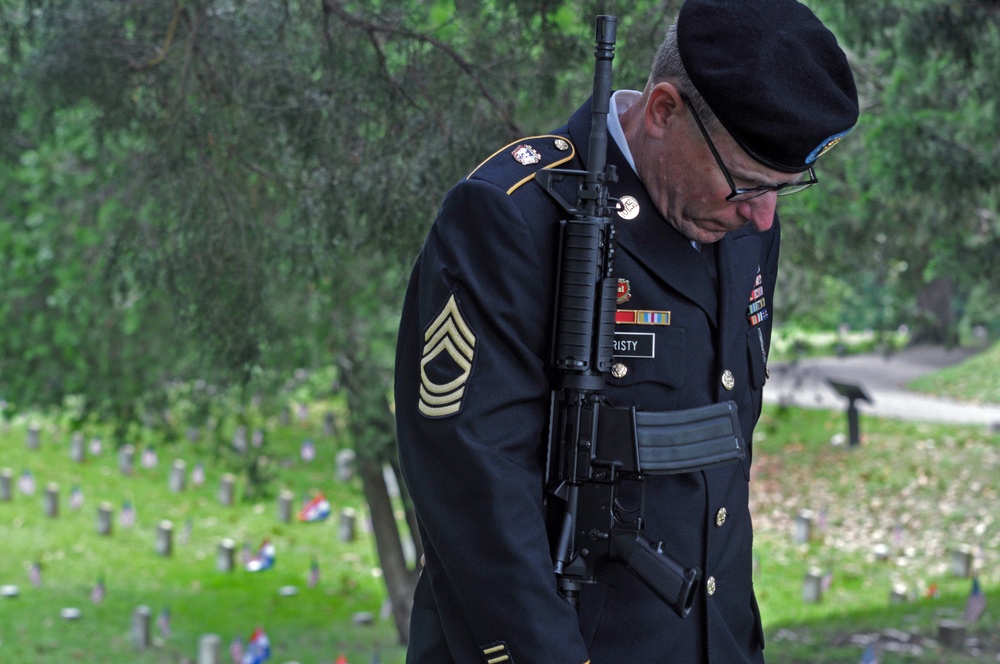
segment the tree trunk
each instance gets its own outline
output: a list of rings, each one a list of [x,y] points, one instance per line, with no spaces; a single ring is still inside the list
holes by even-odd
[[[414,590],[418,573],[407,566],[392,504],[381,467],[376,461],[360,453],[358,459],[358,471],[362,481],[364,493],[370,511],[378,555],[392,608],[392,612],[401,645],[408,643],[410,615]]]

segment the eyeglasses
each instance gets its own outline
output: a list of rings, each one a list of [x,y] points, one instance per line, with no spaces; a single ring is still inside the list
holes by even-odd
[[[725,199],[730,202],[738,202],[750,200],[773,191],[780,196],[794,194],[817,184],[818,180],[812,166],[807,170],[805,177],[799,180],[772,185],[762,185],[751,188],[736,188],[734,181],[712,141],[702,121],[688,97],[681,95],[691,112],[704,138],[731,189],[731,193]]]

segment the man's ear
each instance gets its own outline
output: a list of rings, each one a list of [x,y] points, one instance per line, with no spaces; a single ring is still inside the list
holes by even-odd
[[[650,90],[649,100],[645,110],[645,121],[647,133],[656,138],[662,138],[670,124],[680,117],[685,109],[685,103],[679,91],[671,82],[661,82],[654,85]]]

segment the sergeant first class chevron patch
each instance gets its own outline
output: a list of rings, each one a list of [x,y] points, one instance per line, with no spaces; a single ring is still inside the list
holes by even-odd
[[[464,318],[455,295],[451,294],[447,302],[425,332],[425,339],[420,366],[421,372],[421,382],[418,409],[425,416],[431,418],[442,418],[456,414],[461,410],[466,384],[471,374],[475,356],[476,336]]]

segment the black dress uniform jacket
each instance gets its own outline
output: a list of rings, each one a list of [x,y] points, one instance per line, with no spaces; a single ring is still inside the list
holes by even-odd
[[[550,396],[550,357],[559,220],[567,216],[533,179],[540,168],[583,168],[591,121],[589,103],[551,135],[524,138],[501,149],[449,192],[413,271],[404,306],[397,350],[396,407],[400,459],[419,519],[426,558],[413,605],[408,663],[607,664],[762,661],[763,638],[752,583],[752,534],[748,498],[750,459],[707,471],[649,479],[646,533],[684,565],[702,568],[702,580],[690,615],[682,620],[621,565],[605,565],[597,583],[582,586],[579,614],[557,593],[545,524],[543,476]],[[770,310],[778,259],[778,222],[766,233],[743,228],[698,251],[663,219],[614,141],[609,141],[608,163],[616,165],[620,182],[611,186],[612,198],[632,197],[638,216],[620,220],[615,270],[629,297],[617,306],[625,319],[634,311],[659,313],[616,325],[622,339],[642,338],[645,357],[615,357],[628,370],[622,378],[608,378],[609,401],[649,411],[684,409],[732,399],[738,406],[742,432],[748,444],[760,411],[771,329]],[[565,198],[575,200],[571,182]]]

